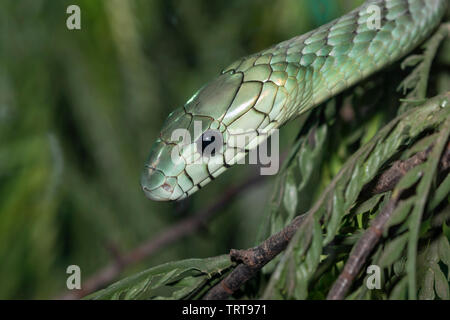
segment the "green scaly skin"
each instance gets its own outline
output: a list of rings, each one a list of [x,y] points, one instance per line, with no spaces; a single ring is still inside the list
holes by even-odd
[[[157,201],[179,200],[191,195],[245,156],[246,152],[254,148],[276,129],[285,123],[357,83],[409,53],[426,39],[439,24],[446,10],[447,0],[374,0],[337,19],[310,32],[283,42],[263,51],[238,60],[223,70],[221,74],[202,88],[182,107],[170,114],[163,127],[159,137],[153,146],[141,179],[141,185],[147,197]],[[202,133],[218,129],[223,135],[224,144],[222,151],[209,158],[204,158],[205,163],[196,164],[192,161],[200,158]],[[230,137],[239,130],[258,132],[245,145],[244,149],[238,148]],[[172,132],[176,129],[187,129],[193,142],[186,145],[172,139]],[[374,11],[370,11],[371,4],[381,8],[381,20],[380,29],[373,29]],[[201,130],[194,130],[194,121],[201,121]],[[177,156],[176,163],[172,159],[173,154]]]

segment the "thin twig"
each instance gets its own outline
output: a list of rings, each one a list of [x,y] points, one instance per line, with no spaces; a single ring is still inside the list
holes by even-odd
[[[411,101],[419,101],[425,99],[429,80],[431,67],[437,52],[443,40],[450,35],[450,23],[442,23],[440,26],[430,39],[423,45],[424,52],[421,56],[423,59],[402,83],[404,94],[409,86],[409,82],[414,82],[414,88],[407,96],[405,100],[400,107],[400,110],[405,110]],[[408,61],[407,58],[404,63]]]
[[[57,298],[66,300],[79,299],[93,292],[106,286],[116,279],[125,268],[131,265],[135,264],[152,255],[161,249],[193,233],[200,228],[218,212],[230,203],[233,198],[262,181],[264,177],[258,174],[238,186],[230,189],[216,202],[192,216],[180,221],[169,227],[123,256],[116,257],[114,261],[97,272],[82,284],[82,289],[65,294]]]
[[[207,293],[204,298],[206,300],[222,300],[227,298],[240,288],[246,281],[250,279],[265,265],[286,248],[286,247],[303,221],[306,215],[300,215],[293,219],[291,223],[279,232],[265,240],[262,244],[256,247],[245,250],[236,250],[232,249],[230,252],[231,259],[237,261],[242,262],[224,279]]]
[[[366,261],[370,253],[379,241],[384,231],[385,225],[392,215],[401,196],[401,191],[393,193],[394,194],[382,211],[372,222],[370,228],[366,230],[356,244],[342,271],[329,292],[327,298],[329,300],[340,300],[344,299],[351,285]],[[401,178],[410,170],[425,161],[432,150],[433,146],[428,147],[430,148],[416,154],[405,161],[398,161],[379,178],[384,179],[387,183],[378,185],[385,187],[377,189],[384,193],[388,185],[396,185]],[[450,142],[449,142],[441,157],[440,166],[440,171],[443,172],[449,168],[450,158]],[[391,172],[391,178],[387,175]]]

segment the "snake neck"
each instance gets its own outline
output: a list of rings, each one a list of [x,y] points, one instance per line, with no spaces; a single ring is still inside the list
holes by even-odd
[[[368,77],[381,69],[405,56],[426,39],[438,25],[445,11],[448,0],[376,0],[367,2],[360,7],[341,17],[306,34],[292,38],[260,52],[238,60],[223,70],[223,72],[243,73],[243,82],[260,82],[273,92],[272,109],[259,110],[268,116],[270,122],[276,122],[276,127],[314,107]]]

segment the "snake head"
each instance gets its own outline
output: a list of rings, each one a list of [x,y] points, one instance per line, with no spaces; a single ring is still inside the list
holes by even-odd
[[[259,110],[273,106],[277,89],[275,84],[261,81],[245,81],[245,72],[238,72],[231,70],[221,74],[202,88],[182,107],[171,113],[164,124],[159,137],[152,148],[141,178],[141,185],[148,198],[159,201],[180,200],[197,191],[231,166],[242,161],[248,152],[267,139],[267,134],[261,134],[263,129],[268,130],[279,126],[277,121],[270,121],[269,114]],[[281,99],[277,104],[283,104]]]
[[[227,168],[223,160],[223,134],[226,130],[225,126],[220,121],[231,104],[242,82],[242,74],[223,74],[202,88],[182,107],[177,109],[169,115],[164,124],[159,137],[152,147],[141,178],[141,185],[147,197],[153,200],[161,201],[180,200],[193,193],[213,179]],[[211,142],[215,142],[216,147],[207,154],[205,152]]]

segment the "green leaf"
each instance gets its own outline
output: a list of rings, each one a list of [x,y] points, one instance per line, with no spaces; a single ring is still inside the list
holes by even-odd
[[[449,289],[449,285],[448,281],[446,277],[440,269],[438,264],[434,264],[432,268],[434,272],[435,286],[436,293],[440,299],[445,300],[449,300],[450,294]]]
[[[406,190],[410,188],[415,184],[421,179],[423,175],[423,171],[425,167],[425,163],[420,165],[419,165],[408,171],[401,179],[398,183],[395,188],[398,190]]]
[[[395,262],[393,266],[393,270],[396,276],[400,277],[401,276],[405,273],[405,269],[406,259],[403,255],[400,259]]]
[[[380,267],[386,267],[391,265],[400,258],[401,255],[405,247],[408,240],[408,234],[404,234],[399,236],[393,240],[388,242],[384,249],[378,262]]]
[[[423,281],[420,286],[419,293],[419,299],[422,300],[434,300],[435,296],[434,285],[434,272],[431,268],[427,268],[426,272],[425,270]]]
[[[321,246],[326,245],[332,241],[344,223],[349,224],[343,219],[355,205],[360,193],[366,184],[374,178],[389,160],[403,148],[405,144],[409,144],[425,130],[438,127],[450,115],[450,108],[445,109],[440,108],[439,104],[442,97],[438,96],[429,100],[419,108],[413,109],[402,114],[379,131],[368,143],[363,146],[347,160],[340,171],[334,178],[316,202],[306,214],[306,218],[287,248],[275,269],[272,275],[263,297],[268,298],[282,297],[287,294],[290,298],[292,293],[297,297],[306,297],[307,288],[312,275],[308,266],[317,262],[315,254],[320,251],[312,244],[310,234],[315,221],[321,221],[326,234]],[[411,186],[427,177],[427,185],[429,188],[430,177],[434,176],[435,170],[430,170],[424,167],[420,167],[403,181],[403,187]],[[427,199],[428,191],[423,190],[419,193],[422,199]],[[399,212],[398,220],[404,219],[407,212]],[[292,278],[292,270],[297,270],[297,277]],[[425,173],[424,177],[418,174],[422,169]],[[440,137],[446,134],[441,132]],[[294,294],[291,288],[295,288]]]
[[[298,198],[297,186],[293,171],[289,171],[287,174],[287,179],[286,177],[283,201],[284,206],[286,209],[288,213],[288,221],[292,220],[296,213]]]
[[[328,134],[328,124],[319,124],[318,119],[323,109],[319,107],[314,113],[309,112],[301,118],[308,122],[308,126],[301,126],[300,132],[304,134],[296,141],[282,167],[277,177],[271,201],[265,213],[265,217],[266,222],[262,224],[259,230],[256,243],[260,243],[268,236],[279,231],[297,214],[304,212],[309,206],[313,199],[314,194],[319,187],[320,169],[322,161],[322,156],[325,146]],[[296,189],[294,193],[294,185]],[[266,271],[267,267],[263,269]]]
[[[450,132],[450,118],[447,118],[441,129],[429,158],[427,160],[423,165],[424,175],[417,187],[416,192],[417,193],[415,206],[409,220],[409,236],[407,258],[407,264],[406,266],[409,282],[408,281],[409,299],[415,299],[417,295],[416,286],[416,272],[417,250],[417,246],[422,217],[424,212],[429,193],[439,165],[440,157],[447,142]]]
[[[447,175],[443,182],[442,182],[434,193],[429,203],[429,210],[431,211],[435,209],[440,203],[444,201],[444,199],[448,198],[448,197],[450,193],[450,175]]]
[[[134,299],[180,299],[185,297],[192,292],[201,288],[211,277],[222,274],[225,270],[229,269],[232,265],[228,255],[223,255],[217,257],[202,259],[190,259],[167,263],[159,266],[154,267],[119,281],[102,290],[88,296],[86,299],[123,299],[127,300]]]
[[[400,201],[399,203],[392,214],[391,218],[388,220],[385,226],[386,233],[390,227],[397,225],[404,222],[408,216],[416,200],[414,196],[410,198],[409,199]]]
[[[324,244],[328,244],[334,237],[340,225],[340,223],[345,212],[344,203],[344,199],[342,187],[338,186],[335,190],[335,192],[333,195],[332,215],[327,227],[327,235],[324,240]]]
[[[448,36],[448,28],[446,25],[442,25],[423,46],[424,50],[423,55],[416,55],[410,56],[403,61],[402,67],[412,66],[417,65],[417,67],[412,71],[410,75],[405,78],[397,90],[403,89],[404,95],[409,89],[413,89],[407,96],[407,100],[420,100],[425,98],[426,96],[431,66],[441,42]],[[400,114],[415,104],[406,102],[399,108]]]
[[[438,252],[440,260],[444,263],[450,268],[450,245],[448,240],[446,236],[444,235],[442,235],[439,240],[438,247]]]
[[[401,64],[401,68],[404,69],[408,68],[409,67],[413,67],[420,63],[423,59],[424,58],[423,55],[409,55]]]
[[[407,296],[407,289],[408,281],[407,277],[403,277],[396,285],[393,289],[389,298],[391,300],[404,300]]]

